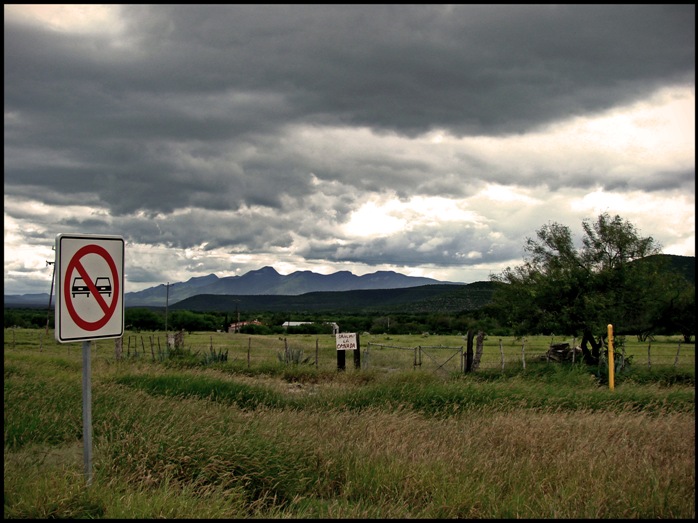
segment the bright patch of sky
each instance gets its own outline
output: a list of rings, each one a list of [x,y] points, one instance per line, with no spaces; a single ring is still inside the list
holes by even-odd
[[[23,4],[19,5],[4,5],[5,16],[16,18],[26,23],[39,25],[55,31],[75,34],[108,33],[117,34],[124,30],[122,21],[118,13],[118,7],[113,5],[87,4],[73,4],[69,5],[61,4],[48,5],[44,4]]]

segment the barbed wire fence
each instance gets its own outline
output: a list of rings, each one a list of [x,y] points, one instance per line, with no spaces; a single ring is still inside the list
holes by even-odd
[[[318,337],[279,337],[276,345],[270,344],[269,340],[252,336],[239,336],[235,339],[210,337],[207,344],[193,344],[185,338],[185,332],[181,331],[164,338],[157,334],[127,334],[120,338],[94,341],[102,346],[110,343],[115,360],[144,359],[163,361],[176,353],[188,352],[193,355],[206,353],[208,361],[227,361],[228,351],[234,358],[243,359],[248,367],[277,360],[277,351],[288,355],[291,344],[295,350],[315,357],[284,359],[291,362],[302,361],[317,368],[336,366],[335,351],[330,351],[325,339],[322,352]],[[570,342],[556,342],[552,336],[548,346],[532,345],[526,337],[488,337],[483,333],[478,333],[476,350],[472,356],[472,371],[498,369],[503,372],[513,368],[524,368],[533,361],[584,363],[576,337]],[[456,372],[466,372],[468,361],[468,349],[463,345],[402,345],[369,341],[362,346],[362,359],[361,368],[391,371],[411,369]],[[646,349],[635,346],[630,353],[623,338],[616,338],[614,355],[622,361],[651,370],[695,366],[695,345],[677,341],[675,350],[652,340],[647,341]],[[42,352],[55,341],[40,329],[22,329],[8,326],[5,330],[5,348],[13,349],[29,344],[35,346]],[[36,332],[25,341],[20,340],[16,333],[22,331]],[[209,353],[215,354],[218,358],[211,358]]]

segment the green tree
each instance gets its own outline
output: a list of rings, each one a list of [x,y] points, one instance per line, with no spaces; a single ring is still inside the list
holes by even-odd
[[[662,333],[667,334],[680,333],[683,337],[685,343],[690,343],[696,331],[695,296],[695,284],[688,281],[680,275],[677,275],[664,284],[668,298],[668,304],[660,311],[661,317],[660,321],[662,328]]]
[[[30,323],[26,316],[26,311],[22,311],[14,309],[4,308],[4,328],[18,327],[25,328],[29,327]]]
[[[171,325],[174,330],[184,330],[190,333],[196,331],[216,331],[219,327],[220,323],[220,319],[214,315],[210,314],[201,313],[185,310],[178,310],[171,313]]]
[[[162,330],[164,329],[164,318],[162,314],[158,314],[151,310],[144,308],[125,308],[124,319],[127,328],[138,331],[143,330],[149,331]]]
[[[523,265],[513,268],[507,267],[501,274],[492,276],[491,280],[507,284],[498,286],[493,297],[493,305],[503,319],[517,335],[560,333],[582,336],[582,350],[588,363],[598,362],[599,352],[609,324],[614,324],[614,333],[621,334],[655,330],[666,300],[665,289],[660,283],[661,268],[656,264],[636,263],[646,257],[660,253],[660,246],[650,237],[642,237],[633,225],[616,215],[612,218],[604,212],[595,222],[584,220],[582,224],[584,235],[579,249],[575,246],[570,229],[558,223],[551,223],[538,230],[536,239],[528,238],[524,248],[526,253]],[[593,334],[601,335],[598,341]]]

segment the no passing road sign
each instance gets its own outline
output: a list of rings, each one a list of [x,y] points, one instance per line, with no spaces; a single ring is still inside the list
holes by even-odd
[[[68,342],[121,337],[124,330],[123,297],[124,251],[124,239],[118,236],[72,235],[60,233],[56,238],[56,251],[57,269],[55,317],[56,326],[55,335],[58,342]]]

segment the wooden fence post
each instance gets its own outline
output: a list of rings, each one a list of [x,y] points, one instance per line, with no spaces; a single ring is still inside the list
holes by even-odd
[[[247,360],[247,364],[248,370],[250,367],[250,357],[251,341],[251,337],[249,337],[248,340]]]
[[[123,339],[124,338],[120,337],[115,339],[115,358],[117,361],[121,360],[123,347]]]
[[[337,370],[340,371],[344,371],[346,367],[345,359],[345,355],[346,351],[344,350],[336,350],[337,356]]]
[[[505,363],[503,348],[502,344],[502,340],[503,339],[499,338],[499,346],[501,358],[501,370],[503,373],[504,369]]]
[[[522,363],[523,369],[524,371],[526,367],[525,354],[525,340],[526,342],[525,336],[522,340]]]
[[[478,370],[484,348],[484,337],[485,333],[483,331],[479,331],[476,340],[476,350],[475,357],[473,363],[473,370]]]
[[[648,366],[648,370],[651,370],[651,354],[650,356],[651,348],[651,341],[648,342],[648,347],[647,352],[648,358],[647,362]]]
[[[315,358],[315,363],[316,369],[318,366],[318,360],[319,344],[319,340],[320,339],[316,338]]]
[[[360,336],[358,332],[356,334],[356,348],[353,356],[355,369],[360,369],[361,367],[360,341]]]
[[[474,333],[472,330],[468,330],[467,337],[466,365],[465,372],[471,372],[473,364],[473,343]]]
[[[680,350],[681,344],[681,342],[679,342],[677,351],[673,366],[676,367],[678,362]]]

